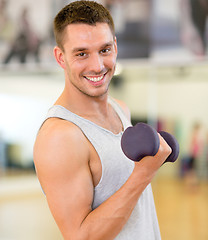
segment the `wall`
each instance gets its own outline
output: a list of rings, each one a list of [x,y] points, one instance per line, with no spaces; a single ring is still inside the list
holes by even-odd
[[[111,92],[113,94],[117,97],[123,99],[129,106],[134,116],[139,116],[148,117],[148,115],[155,114],[156,117],[178,119],[189,125],[196,121],[200,121],[208,127],[208,111],[206,104],[208,101],[208,80],[207,82],[208,73],[206,64],[177,66],[152,66],[151,64],[143,65],[138,63],[123,69],[123,80],[121,85],[117,88],[113,88]],[[156,113],[151,113],[152,110]]]

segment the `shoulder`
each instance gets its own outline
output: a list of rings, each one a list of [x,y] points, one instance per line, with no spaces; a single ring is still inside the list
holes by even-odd
[[[129,120],[131,120],[131,114],[129,109],[126,103],[120,100],[113,98],[112,98],[120,107],[121,108],[128,119]]]
[[[42,170],[43,168],[52,170],[61,170],[65,169],[69,167],[78,167],[79,164],[83,164],[84,160],[87,165],[89,153],[89,147],[86,138],[82,132],[77,126],[70,122],[56,118],[50,118],[44,123],[37,136],[34,146],[34,162],[37,170]]]
[[[68,121],[62,119],[56,118],[48,118],[41,128],[37,136],[35,144],[37,144],[40,142],[45,145],[46,144],[56,145],[56,144],[60,143],[64,144],[65,141],[73,143],[79,143],[84,137],[83,133],[82,132],[79,128],[79,127],[72,123]]]
[[[79,127],[75,125],[75,124],[71,122],[60,118],[53,117],[48,119],[47,119],[42,126],[38,134],[38,136],[46,136],[53,137],[54,135],[57,136],[65,136],[69,134],[71,134],[70,135],[75,133],[77,134],[82,133]]]

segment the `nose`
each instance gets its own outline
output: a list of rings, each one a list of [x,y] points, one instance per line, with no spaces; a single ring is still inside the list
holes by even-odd
[[[91,55],[89,61],[89,71],[93,73],[101,73],[104,68],[104,64],[103,57],[96,53],[96,54]]]

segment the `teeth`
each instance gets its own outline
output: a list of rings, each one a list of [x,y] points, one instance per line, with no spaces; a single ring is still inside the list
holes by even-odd
[[[103,76],[103,75],[99,77],[92,77],[94,78],[90,77],[86,77],[87,79],[94,82],[98,82],[98,81],[102,80]]]

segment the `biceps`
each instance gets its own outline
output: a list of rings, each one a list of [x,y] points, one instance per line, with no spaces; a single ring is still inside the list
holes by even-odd
[[[54,184],[52,188],[48,190],[46,195],[49,206],[54,218],[63,234],[64,236],[68,232],[72,232],[79,228],[81,224],[85,218],[89,213],[91,211],[91,207],[93,199],[93,186],[91,177],[89,172],[85,169],[86,170],[81,170],[75,174],[73,178],[69,177],[68,181],[57,179]]]

